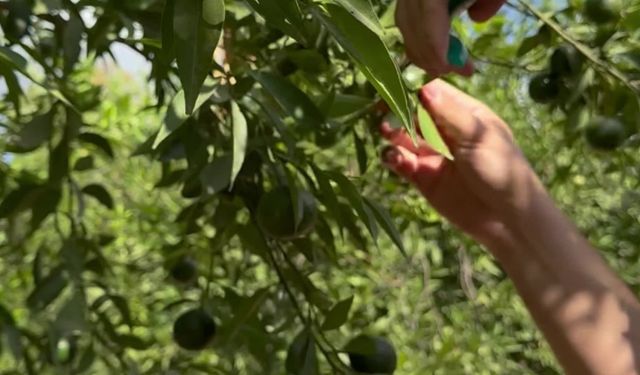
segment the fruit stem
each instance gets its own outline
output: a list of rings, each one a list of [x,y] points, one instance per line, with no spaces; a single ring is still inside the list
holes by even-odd
[[[534,7],[523,0],[517,0],[524,8],[549,27],[566,42],[570,44],[591,62],[592,62],[599,71],[612,77],[618,80],[633,92],[640,95],[640,88],[633,84],[631,79],[622,72],[616,68],[607,64],[592,54],[590,48],[575,39],[563,30],[561,26],[543,14]]]

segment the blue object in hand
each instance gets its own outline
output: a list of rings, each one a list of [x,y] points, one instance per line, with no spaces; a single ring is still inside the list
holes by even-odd
[[[447,57],[449,64],[455,67],[461,68],[465,66],[468,58],[468,53],[466,49],[462,43],[456,36],[450,35],[449,42],[449,47]]]
[[[468,58],[468,52],[462,43],[457,37],[450,35],[449,46],[447,57],[449,64],[455,67],[461,68],[465,66]],[[460,13],[461,13],[475,3],[475,0],[449,0],[449,12],[452,17]]]

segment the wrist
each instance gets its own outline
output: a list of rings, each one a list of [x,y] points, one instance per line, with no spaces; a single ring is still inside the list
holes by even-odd
[[[509,206],[503,218],[503,221],[508,231],[512,233],[516,237],[520,236],[522,231],[531,231],[535,230],[541,219],[552,213],[558,212],[555,204],[537,175],[525,159],[523,167],[519,168],[520,172],[513,173],[517,176],[512,187],[512,198]]]

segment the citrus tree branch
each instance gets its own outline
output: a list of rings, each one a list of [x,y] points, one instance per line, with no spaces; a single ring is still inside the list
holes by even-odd
[[[261,235],[267,245],[269,259],[277,275],[299,318],[306,327],[313,329],[313,322],[305,317],[304,313],[295,295],[288,284],[284,275],[284,274],[280,268],[277,260],[274,255],[274,252],[279,250],[283,254],[286,261],[289,261],[284,250],[277,245],[269,241],[261,230],[260,231]],[[322,345],[318,345],[318,347],[334,371],[338,371],[338,373],[343,373],[339,365],[333,362],[333,358],[330,354]]]
[[[470,50],[469,53],[473,59],[473,60],[481,63],[495,66],[507,69],[521,71],[529,73],[535,73],[536,71],[529,68],[523,65],[515,64],[509,62],[492,59],[480,56]]]
[[[519,4],[525,8],[527,12],[533,15],[555,32],[558,36],[578,50],[583,56],[593,64],[598,71],[620,81],[624,85],[636,94],[640,95],[640,87],[633,83],[633,81],[617,68],[606,63],[593,54],[590,48],[572,37],[572,36],[565,32],[561,26],[550,18],[539,11],[525,0],[517,0]]]

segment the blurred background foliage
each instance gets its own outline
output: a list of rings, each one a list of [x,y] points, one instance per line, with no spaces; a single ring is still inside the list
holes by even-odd
[[[5,374],[349,374],[349,361],[342,349],[352,337],[363,333],[382,336],[393,342],[398,356],[397,374],[557,374],[560,370],[499,265],[488,254],[440,218],[414,190],[382,168],[377,156],[382,144],[376,128],[390,107],[400,127],[410,116],[415,91],[430,78],[404,60],[401,37],[393,25],[393,1],[295,1],[141,0],[122,2],[106,0],[0,0],[0,93],[5,98],[0,104],[0,198],[0,373]],[[635,291],[640,292],[640,218],[638,141],[640,76],[640,1],[600,2],[614,10],[608,19],[593,18],[593,1],[510,1],[492,21],[475,25],[463,17],[453,25],[477,63],[473,79],[445,78],[487,103],[511,125],[523,150],[558,202]],[[184,351],[174,343],[173,323],[183,312],[200,307],[216,322],[216,335],[203,351]],[[293,232],[287,240],[270,235],[255,219],[295,228],[305,220],[302,197],[309,191],[316,216],[310,233]],[[260,197],[279,186],[289,186],[288,218],[260,210]],[[625,127],[604,144],[583,137],[604,117]],[[561,48],[568,64],[551,57]],[[531,87],[542,76],[542,88]]]

